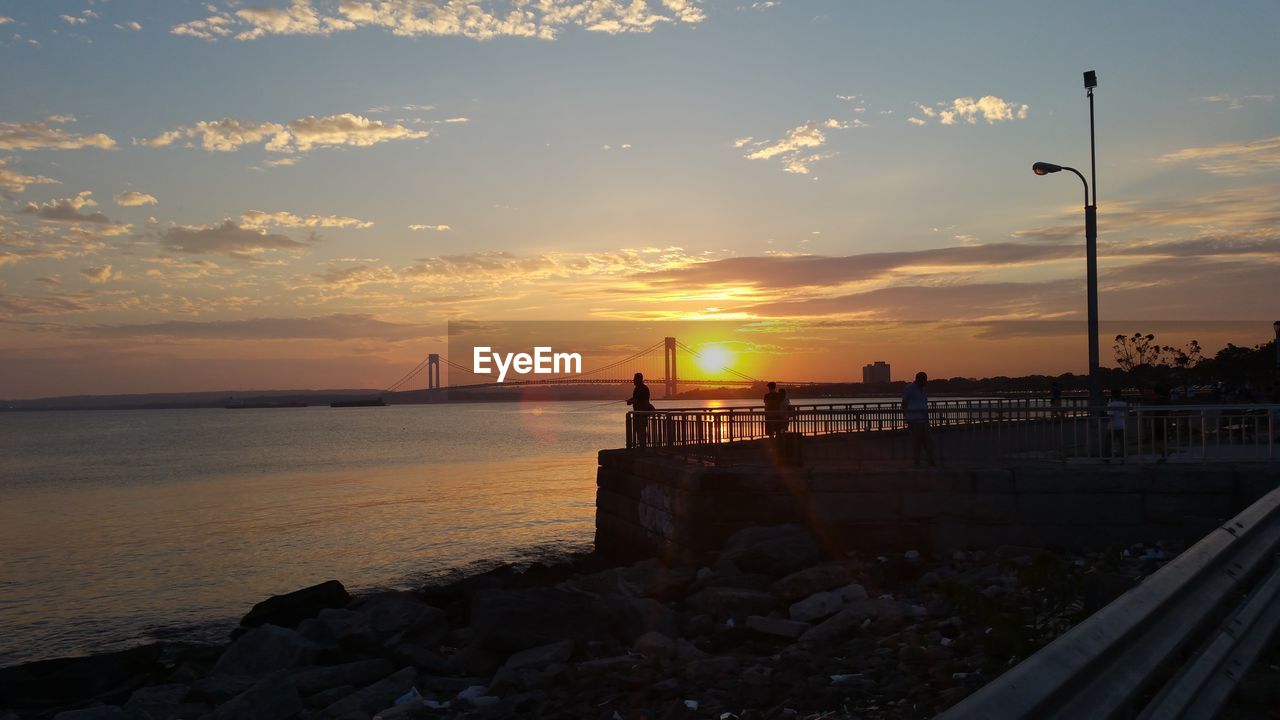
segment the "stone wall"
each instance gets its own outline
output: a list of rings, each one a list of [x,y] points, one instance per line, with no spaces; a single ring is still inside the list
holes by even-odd
[[[1096,548],[1116,543],[1161,540],[1193,541],[1279,484],[1280,467],[1273,463],[1201,464],[1068,464],[1030,459],[1012,463],[948,462],[942,470],[914,470],[904,461],[866,459],[860,452],[842,456],[836,445],[853,440],[848,436],[804,438],[804,466],[786,467],[767,461],[767,443],[756,443],[761,462],[714,466],[649,451],[606,450],[599,454],[596,546],[600,551],[621,556],[693,555],[717,549],[730,534],[748,525],[805,524],[832,550],[884,551],[913,549],[936,552],[1004,544]]]

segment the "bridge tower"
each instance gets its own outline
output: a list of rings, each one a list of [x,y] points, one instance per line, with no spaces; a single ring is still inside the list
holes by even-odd
[[[428,389],[431,390],[441,388],[440,375],[440,355],[435,353],[429,354],[427,371],[428,377]]]
[[[664,398],[673,398],[678,392],[677,386],[678,382],[677,365],[677,347],[676,338],[667,336],[664,340],[664,356],[665,378]]]

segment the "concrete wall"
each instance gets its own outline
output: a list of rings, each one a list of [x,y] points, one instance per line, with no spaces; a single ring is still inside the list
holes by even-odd
[[[888,460],[840,462],[834,445],[852,440],[847,435],[805,439],[806,466],[790,468],[767,463],[710,466],[652,452],[609,450],[599,454],[596,545],[599,550],[620,556],[693,555],[717,549],[730,534],[749,525],[804,523],[836,553],[843,550],[880,551],[913,549],[936,552],[1004,544],[1088,547],[1156,540],[1194,541],[1278,484],[1280,465],[1263,463],[1184,465],[1113,465],[1026,461],[1016,464],[950,463],[941,471],[913,470],[906,463]]]

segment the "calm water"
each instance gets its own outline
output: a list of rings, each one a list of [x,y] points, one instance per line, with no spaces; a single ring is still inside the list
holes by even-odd
[[[157,638],[221,636],[255,601],[335,577],[352,589],[409,586],[448,572],[589,548],[593,536],[596,451],[622,445],[624,405],[570,402],[296,409],[0,413],[0,667],[23,661],[120,648]]]

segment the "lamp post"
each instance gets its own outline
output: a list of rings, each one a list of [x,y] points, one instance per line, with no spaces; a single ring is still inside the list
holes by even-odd
[[[1094,135],[1093,89],[1097,84],[1095,71],[1086,71],[1083,76],[1089,102],[1090,124],[1091,175],[1094,181],[1092,199],[1090,195],[1090,184],[1079,171],[1073,168],[1044,162],[1035,162],[1032,167],[1034,173],[1041,176],[1067,170],[1077,175],[1084,186],[1085,233],[1086,245],[1089,350],[1089,401],[1096,413],[1102,405],[1102,396],[1099,363],[1099,331],[1098,306],[1096,184],[1096,157]]]

